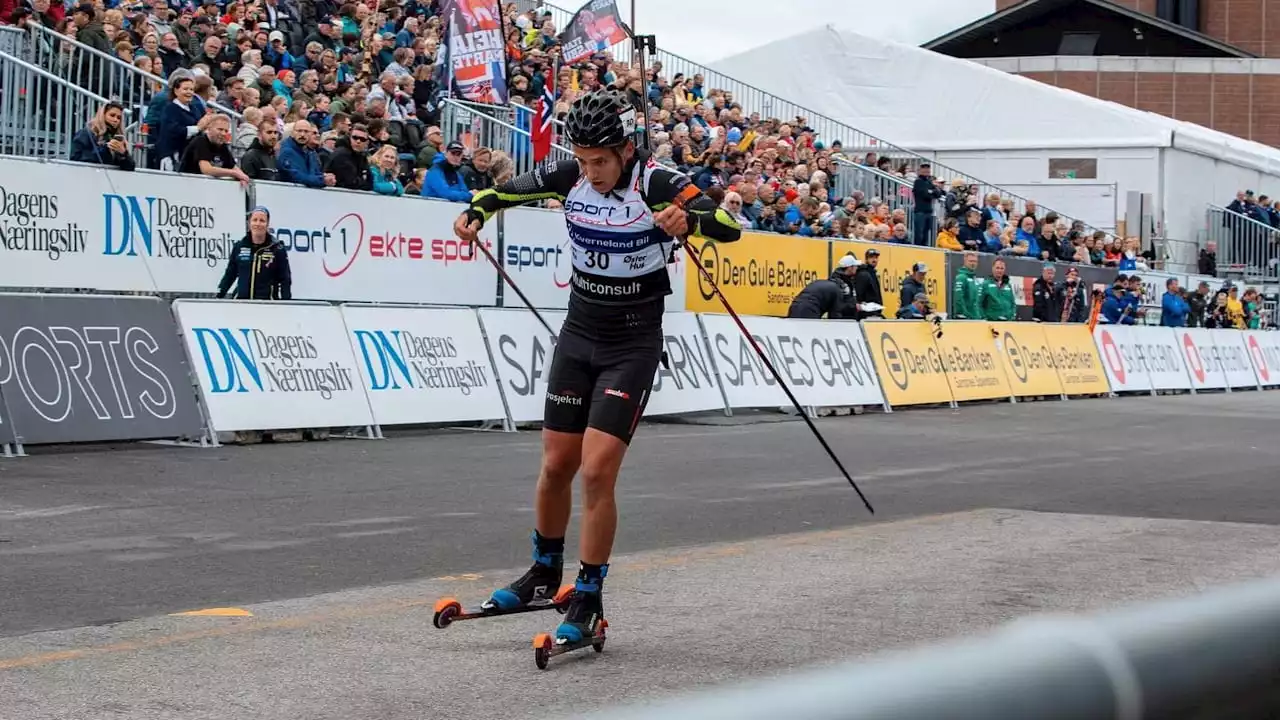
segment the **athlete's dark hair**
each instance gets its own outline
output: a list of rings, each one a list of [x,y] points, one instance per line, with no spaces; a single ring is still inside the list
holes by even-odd
[[[629,140],[635,124],[635,109],[621,91],[609,89],[591,93],[578,98],[573,104],[565,120],[566,133],[570,142],[580,147],[604,148],[621,146]]]

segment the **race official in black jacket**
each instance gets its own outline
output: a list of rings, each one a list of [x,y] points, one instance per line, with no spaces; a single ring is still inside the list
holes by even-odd
[[[268,231],[270,214],[264,207],[256,207],[251,211],[248,222],[249,230],[245,237],[233,246],[226,269],[218,288],[217,298],[225,298],[233,283],[237,284],[234,297],[238,299],[269,300],[291,300],[291,276],[287,251]]]
[[[879,250],[870,247],[864,254],[863,263],[859,265],[854,277],[854,290],[860,304],[871,304],[884,305],[877,268],[879,259]],[[859,311],[856,316],[859,320],[869,317],[883,317],[882,311],[868,312]]]
[[[1062,322],[1064,294],[1061,288],[1055,284],[1056,267],[1051,264],[1046,264],[1043,268],[1041,277],[1034,282],[1032,287],[1033,301],[1033,320],[1041,322]]]
[[[857,319],[856,298],[852,283],[852,277],[859,264],[855,257],[847,255],[842,257],[829,279],[815,281],[809,284],[793,299],[788,312],[788,318],[819,319],[825,316],[829,319]]]

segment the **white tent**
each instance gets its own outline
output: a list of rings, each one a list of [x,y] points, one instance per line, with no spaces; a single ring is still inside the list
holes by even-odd
[[[1226,204],[1243,188],[1280,195],[1280,150],[1196,125],[1052,86],[975,63],[915,47],[872,38],[827,26],[763,46],[712,64],[714,69],[897,145],[934,157],[937,162],[1027,196],[1042,186],[1041,202],[1072,215],[1072,208],[1055,205],[1046,195],[1070,199],[1071,193],[1058,189],[1068,185],[1115,185],[1117,216],[1124,215],[1124,197],[1129,190],[1152,194],[1156,216],[1168,238],[1194,241],[1203,225],[1205,203]],[[1049,158],[1097,159],[1097,178],[1077,181],[1051,179],[1048,172]]]

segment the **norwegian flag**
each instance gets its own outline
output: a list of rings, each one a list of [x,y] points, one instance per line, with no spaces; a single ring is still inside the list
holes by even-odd
[[[549,155],[552,143],[555,96],[551,82],[549,77],[543,94],[535,106],[536,114],[531,132],[531,136],[535,163],[540,163]]]

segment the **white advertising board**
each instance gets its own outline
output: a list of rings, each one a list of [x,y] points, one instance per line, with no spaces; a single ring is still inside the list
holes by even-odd
[[[697,412],[724,408],[724,400],[717,380],[713,361],[696,314],[688,312],[670,312],[663,317],[664,347],[667,359],[667,367],[659,365],[644,416]]]
[[[370,425],[373,420],[358,368],[337,307],[276,302],[178,301],[173,304],[214,430],[223,431],[287,429]]]
[[[481,251],[454,237],[452,225],[464,208],[463,204],[409,197],[385,197],[376,194],[314,189],[277,183],[255,182],[256,202],[271,212],[271,233],[288,248],[294,299],[457,305],[492,305],[496,302],[497,273]],[[497,253],[496,231],[491,223],[481,232],[481,239],[492,253]]]
[[[1243,331],[1247,349],[1260,384],[1264,386],[1271,386],[1280,385],[1280,332],[1271,331],[1267,332],[1253,330]]]
[[[882,405],[885,400],[860,326],[852,322],[821,320],[805,320],[752,316],[743,321],[803,406],[839,406]],[[701,319],[728,403],[732,407],[779,407],[789,405],[789,400],[732,319],[728,315],[700,314]]]
[[[1174,328],[1175,337],[1184,354],[1184,359],[1192,386],[1196,389],[1225,389],[1228,385],[1223,363],[1212,331],[1201,328]]]
[[[341,313],[375,422],[381,425],[470,421],[500,419],[505,417],[502,399],[475,311],[464,308],[411,308],[344,305]]]
[[[244,196],[238,183],[195,176],[111,170],[85,165],[0,158],[0,281],[3,287],[68,288],[148,292],[215,292],[232,247],[245,233]]]
[[[561,309],[567,308],[572,270],[572,249],[562,212],[532,208],[513,208],[502,212],[503,232],[502,260],[504,268],[535,307]],[[685,307],[685,268],[687,257],[680,248],[673,253],[674,262],[667,265],[672,287],[672,295],[667,297],[665,306],[668,311],[682,311]],[[504,287],[502,306],[510,308],[523,307],[523,301],[508,287]]]
[[[477,312],[491,350],[499,383],[513,422],[540,422],[543,418],[548,376],[554,349],[553,339],[528,310],[482,308]],[[566,312],[546,310],[541,313],[557,334],[564,321]]]
[[[1255,388],[1262,384],[1252,362],[1245,332],[1233,329],[1215,329],[1210,331],[1217,347],[1222,370],[1230,388]]]

